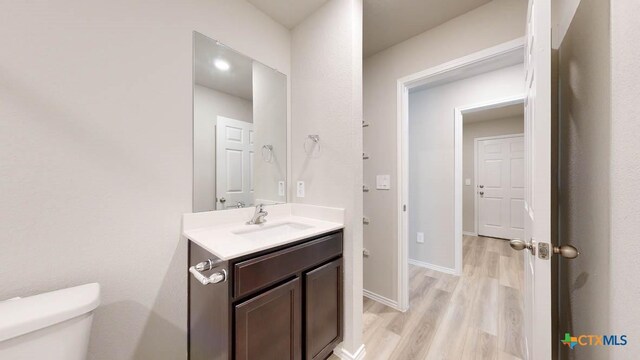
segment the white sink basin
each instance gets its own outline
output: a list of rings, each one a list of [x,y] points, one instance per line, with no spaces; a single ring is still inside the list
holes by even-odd
[[[233,233],[246,239],[253,240],[262,240],[270,238],[294,235],[296,233],[305,230],[310,229],[312,226],[304,224],[292,222],[285,222],[287,223],[254,225],[247,225],[247,229],[235,231]]]

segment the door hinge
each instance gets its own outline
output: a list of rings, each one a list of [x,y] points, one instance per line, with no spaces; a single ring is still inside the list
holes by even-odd
[[[405,205],[403,205],[403,211],[407,212],[405,211],[407,211],[407,206]]]

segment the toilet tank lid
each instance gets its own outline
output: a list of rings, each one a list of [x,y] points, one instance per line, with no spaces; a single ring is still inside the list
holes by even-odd
[[[7,300],[0,302],[0,342],[56,324],[92,311],[100,304],[100,287],[97,282],[83,285],[40,294],[32,296]]]

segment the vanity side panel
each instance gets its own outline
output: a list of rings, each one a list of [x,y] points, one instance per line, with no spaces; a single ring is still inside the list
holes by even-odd
[[[187,272],[189,284],[189,300],[188,334],[189,338],[188,347],[190,360],[231,360],[231,330],[229,302],[231,278],[222,283],[203,285]],[[189,266],[213,257],[210,253],[193,243],[189,241]],[[225,262],[202,274],[209,275],[224,268],[229,274],[228,262]]]

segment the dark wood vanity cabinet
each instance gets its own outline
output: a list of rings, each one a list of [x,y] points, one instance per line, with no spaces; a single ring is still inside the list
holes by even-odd
[[[336,344],[341,340],[342,332],[342,257],[319,267],[304,273],[305,293],[305,359],[325,359],[331,354]]]
[[[210,271],[225,269],[228,274],[226,283],[203,285],[191,277],[189,283],[189,352],[191,360],[231,359],[238,360],[325,360],[342,339],[343,293],[342,230],[234,259]],[[192,265],[203,260],[203,249],[193,243],[189,243],[189,262]],[[221,307],[226,314],[214,313]],[[228,329],[228,333],[220,334],[221,329]]]

